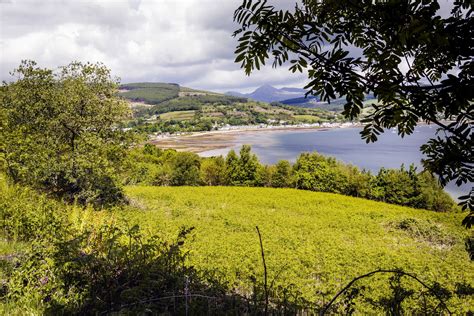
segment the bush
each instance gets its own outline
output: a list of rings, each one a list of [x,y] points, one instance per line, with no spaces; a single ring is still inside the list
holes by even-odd
[[[271,182],[271,186],[274,187],[279,187],[281,188],[286,187],[290,187],[292,182],[291,178],[292,174],[291,166],[289,162],[285,160],[279,160],[275,167],[275,171],[272,176]]]
[[[215,157],[202,160],[200,170],[200,175],[202,183],[209,186],[224,185],[225,183],[225,161],[220,155],[219,157]]]
[[[326,157],[316,153],[302,153],[293,166],[287,161],[283,160],[274,165],[264,165],[260,164],[256,155],[251,152],[250,146],[243,145],[238,156],[234,150],[230,150],[225,159],[221,157],[201,158],[195,154],[170,150],[161,150],[148,143],[144,148],[132,150],[123,176],[125,184],[172,185],[227,185],[234,186],[295,187],[299,189],[335,193],[381,201],[389,203],[438,211],[449,211],[455,209],[455,203],[451,198],[440,186],[436,179],[428,172],[417,172],[413,165],[407,169],[403,166],[399,169],[381,169],[377,175],[373,176],[370,172],[362,171],[354,166],[344,164],[331,157]]]
[[[67,314],[88,315],[114,311],[140,313],[145,311],[159,313],[172,309],[172,301],[153,301],[153,298],[184,294],[186,280],[189,280],[188,289],[195,291],[204,291],[208,288],[197,275],[194,269],[183,264],[187,255],[181,250],[184,239],[191,229],[182,229],[174,243],[167,243],[154,236],[145,239],[138,226],[127,228],[107,225],[100,228],[98,232],[83,232],[66,239],[43,240],[34,242],[28,252],[16,260],[17,267],[9,272],[4,299],[19,306],[36,302],[46,314]],[[179,310],[183,311],[185,306],[178,306]],[[142,303],[150,298],[150,303]]]
[[[63,233],[63,225],[67,218],[67,211],[60,203],[50,200],[46,196],[38,194],[29,188],[23,188],[17,185],[9,185],[4,176],[0,173],[0,214],[2,222],[2,230],[1,234],[4,239],[11,241],[26,241],[54,236],[61,236]]]
[[[116,97],[117,82],[111,79],[110,71],[102,65],[83,64],[76,62],[62,68],[57,72],[47,69],[38,68],[34,62],[24,62],[12,73],[19,78],[11,83],[3,83],[0,96],[0,162],[9,178],[18,183],[28,185],[57,197],[83,204],[91,203],[100,206],[122,202],[123,195],[117,176],[127,147],[131,140],[117,127],[120,121],[129,115],[128,104]]]
[[[435,224],[425,220],[419,220],[412,218],[406,218],[399,221],[392,223],[392,226],[407,233],[411,237],[420,241],[424,241],[435,245],[449,247],[453,246],[458,241],[451,233],[445,232],[443,228]]]
[[[293,168],[296,187],[302,189],[324,192],[344,193],[347,185],[347,177],[342,171],[337,161],[333,158],[327,158],[317,153],[302,153],[298,158]]]
[[[176,153],[171,165],[172,172],[171,173],[171,185],[179,186],[186,185],[198,185],[200,182],[200,159],[198,155],[193,153],[187,152]]]

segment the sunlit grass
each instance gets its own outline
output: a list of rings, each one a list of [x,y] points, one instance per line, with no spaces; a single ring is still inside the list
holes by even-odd
[[[283,189],[228,187],[127,187],[126,192],[138,208],[132,211],[123,211],[115,214],[118,221],[126,221],[131,225],[137,223],[151,233],[158,233],[167,238],[173,238],[181,226],[196,227],[187,245],[190,252],[190,263],[204,270],[212,270],[235,287],[244,290],[249,287],[251,275],[262,276],[262,271],[258,240],[255,228],[258,224],[263,236],[267,262],[271,281],[279,274],[274,286],[291,287],[311,301],[320,300],[334,293],[356,276],[380,268],[401,268],[414,273],[430,282],[439,282],[453,289],[455,284],[474,280],[473,263],[469,261],[463,242],[466,231],[459,225],[464,215],[457,213],[436,213],[332,194]],[[455,242],[446,244],[441,240],[422,238],[394,226],[404,219],[412,219],[428,227],[434,227]],[[387,287],[387,279],[367,283],[377,294]]]

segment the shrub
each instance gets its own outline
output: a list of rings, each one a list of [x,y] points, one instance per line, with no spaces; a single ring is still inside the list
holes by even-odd
[[[171,184],[176,186],[189,185],[198,185],[200,181],[200,175],[199,171],[200,167],[200,159],[198,155],[193,153],[187,152],[176,153],[171,165]]]
[[[291,166],[289,162],[285,160],[279,160],[275,166],[275,171],[272,176],[271,182],[271,186],[274,187],[287,187],[291,186]]]
[[[420,241],[424,241],[435,245],[448,247],[452,246],[458,241],[456,237],[451,234],[446,232],[442,227],[438,225],[425,220],[419,220],[412,218],[406,218],[399,221],[391,223],[392,226],[407,233],[411,237]]]
[[[225,185],[225,161],[221,156],[213,158],[203,159],[201,163],[200,172],[201,181],[206,185],[212,186],[221,185]]]
[[[347,185],[347,177],[338,166],[338,162],[333,158],[327,158],[315,152],[316,153],[302,153],[298,158],[293,168],[295,180],[295,184],[297,188],[316,191],[326,192],[343,193]]]
[[[0,161],[10,179],[18,183],[28,185],[57,197],[84,204],[91,203],[99,206],[118,203],[124,198],[117,176],[117,171],[120,167],[127,147],[131,140],[117,127],[119,122],[129,115],[127,103],[114,96],[118,85],[110,76],[110,71],[102,65],[83,64],[75,62],[56,71],[38,68],[34,62],[24,62],[12,73],[19,78],[11,83],[3,83],[0,96],[0,130]]]
[[[49,236],[59,236],[63,234],[63,226],[67,217],[67,211],[62,204],[48,199],[45,195],[41,195],[28,188],[24,188],[17,185],[9,185],[4,176],[0,174],[0,214],[2,222],[2,237],[11,241],[26,241],[38,238],[45,238]]]

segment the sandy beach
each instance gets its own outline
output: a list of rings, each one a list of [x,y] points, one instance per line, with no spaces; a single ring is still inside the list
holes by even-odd
[[[323,131],[335,128],[340,128],[357,127],[360,125],[350,124],[350,125],[339,124],[332,126],[328,126],[318,127],[314,126],[310,127],[306,126],[281,126],[269,128],[267,127],[250,127],[225,130],[221,130],[205,132],[199,132],[177,135],[162,135],[150,138],[150,142],[160,148],[165,149],[173,148],[179,151],[188,151],[197,153],[230,147],[236,144],[236,139],[238,135],[249,133],[254,133],[290,131],[313,130]]]

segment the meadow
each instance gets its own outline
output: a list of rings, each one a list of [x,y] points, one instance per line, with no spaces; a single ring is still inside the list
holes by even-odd
[[[397,206],[334,194],[283,189],[230,187],[149,187],[135,186],[126,188],[126,192],[136,209],[110,214],[120,222],[125,221],[130,225],[138,224],[150,234],[160,234],[166,239],[173,238],[182,226],[195,228],[186,249],[190,251],[189,262],[200,270],[213,274],[240,293],[249,293],[252,288],[251,280],[264,278],[256,225],[262,233],[269,279],[280,293],[286,291],[308,302],[325,303],[339,290],[356,276],[378,269],[400,269],[413,273],[428,283],[438,282],[453,291],[462,284],[473,286],[474,274],[474,263],[470,261],[464,249],[465,230],[459,225],[463,215],[459,213],[438,213]],[[391,290],[388,277],[374,277],[362,282],[366,296],[376,300]],[[474,302],[472,297],[468,299],[452,298],[451,307],[458,311],[467,311]]]
[[[119,271],[129,271],[127,279],[142,278],[145,267],[141,253],[159,241],[156,245],[165,249],[164,258],[174,253],[174,247],[181,247],[186,268],[166,281],[175,289],[182,290],[184,274],[191,278],[191,284],[217,284],[226,292],[242,297],[262,299],[264,272],[256,225],[261,231],[268,275],[269,290],[273,300],[287,302],[308,310],[317,311],[355,277],[379,269],[399,269],[414,275],[431,287],[450,291],[444,297],[450,310],[457,315],[472,311],[474,298],[464,293],[472,293],[474,276],[473,264],[464,248],[464,239],[469,233],[459,225],[464,213],[442,213],[415,209],[334,194],[287,189],[244,187],[165,187],[131,186],[124,187],[130,205],[99,210],[60,203],[25,188],[10,185],[0,175],[0,209],[3,220],[3,230],[0,251],[2,265],[0,276],[6,282],[0,312],[19,316],[26,312],[35,315],[53,311],[56,303],[60,312],[71,310],[88,312],[121,307],[98,301],[85,306],[80,285],[84,281],[98,291],[107,286],[93,278],[95,265],[109,272],[104,282],[121,282],[113,287],[119,303],[135,300],[132,295],[145,295],[140,282],[133,288]],[[359,281],[349,298],[344,296],[338,300],[335,311],[344,312],[348,306],[358,313],[383,314],[400,292],[408,295],[402,299],[404,311],[417,314],[431,309],[440,302],[424,296],[426,289],[409,279],[390,275],[377,275]],[[148,286],[157,276],[145,274],[143,285]],[[106,231],[129,232],[131,239],[126,234],[107,236]],[[89,270],[87,261],[76,261],[84,255],[95,264]],[[183,229],[191,229],[182,245],[180,235]],[[130,259],[129,247],[136,249],[138,257]],[[109,251],[109,247],[126,250]],[[200,291],[194,285],[190,291]],[[45,277],[52,281],[44,284]],[[99,297],[107,298],[106,292]]]
[[[165,121],[172,120],[190,120],[194,118],[195,113],[196,112],[192,110],[190,111],[181,111],[169,112],[161,114],[160,114],[159,118],[162,120],[167,120]]]
[[[159,83],[133,83],[129,84],[123,84],[120,89],[127,90],[120,93],[120,95],[131,100],[138,101],[143,101],[150,104],[155,104],[178,97],[180,89],[179,85],[175,84]]]

